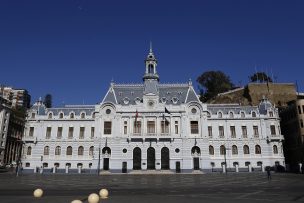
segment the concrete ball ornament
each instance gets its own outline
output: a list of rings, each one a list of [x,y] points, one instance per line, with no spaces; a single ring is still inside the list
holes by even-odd
[[[34,193],[33,194],[35,198],[39,198],[42,197],[43,193],[43,190],[39,188],[39,189],[34,190]]]
[[[95,193],[93,193],[89,195],[88,198],[88,202],[91,203],[98,203],[100,198],[98,197],[100,196]]]
[[[74,200],[70,203],[84,203],[80,200]]]
[[[109,192],[108,191],[107,189],[101,189],[99,192],[99,194],[102,200],[103,199],[107,199],[108,197]]]

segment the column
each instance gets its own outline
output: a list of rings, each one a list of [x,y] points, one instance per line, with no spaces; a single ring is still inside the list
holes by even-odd
[[[81,174],[81,172],[82,166],[80,165],[78,165],[78,173]]]
[[[250,163],[248,166],[248,171],[251,172],[252,172],[252,168]]]
[[[225,173],[226,173],[226,165],[224,163],[222,166],[222,172]]]
[[[265,172],[265,169],[263,164],[261,164],[262,173],[263,172]]]
[[[65,168],[65,173],[69,173],[69,166],[67,164]]]
[[[239,171],[239,165],[237,164],[236,163],[235,167],[237,174]]]

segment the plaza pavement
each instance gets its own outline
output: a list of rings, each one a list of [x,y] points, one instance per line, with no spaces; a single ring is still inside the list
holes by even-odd
[[[109,198],[100,202],[116,203],[120,202],[135,203],[163,203],[182,203],[186,202],[195,203],[223,202],[227,203],[250,202],[304,202],[304,175],[300,174],[287,174],[272,173],[272,181],[268,181],[266,173],[228,173],[227,175],[219,173],[205,174],[168,174],[164,173],[122,174],[108,174],[96,175],[92,174],[88,175],[82,174],[22,174],[17,178],[14,174],[6,173],[0,173],[0,202],[10,203],[14,202],[31,203],[68,203],[75,199],[80,199],[85,200],[88,195],[93,192],[98,193],[99,189],[106,188],[109,190]],[[35,188],[41,188],[45,191],[42,199],[35,199],[32,195]]]

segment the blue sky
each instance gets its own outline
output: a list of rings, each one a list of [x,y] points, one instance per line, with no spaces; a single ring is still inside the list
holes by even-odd
[[[141,83],[144,70],[144,59],[148,52],[150,39],[153,43],[153,49],[158,61],[158,72],[162,83],[187,82],[190,77],[197,88],[196,78],[205,71],[214,70],[220,70],[229,75],[234,83],[245,85],[248,81],[248,76],[253,74],[255,70],[268,72],[270,76],[274,76],[278,82],[298,82],[299,90],[304,91],[303,77],[304,73],[304,1],[277,1],[241,0],[237,1],[201,0],[170,1],[158,0],[149,1],[141,0],[111,0],[106,1],[100,0],[1,0],[0,5],[0,83],[15,87],[28,89],[34,101],[48,93],[53,94],[53,101],[54,105],[69,104],[94,104],[101,101],[107,90],[112,79],[117,83]]]

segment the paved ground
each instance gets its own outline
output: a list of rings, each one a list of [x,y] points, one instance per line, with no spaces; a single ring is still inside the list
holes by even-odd
[[[134,203],[150,203],[154,202],[179,203],[190,202],[196,203],[223,202],[227,203],[246,202],[304,202],[304,175],[300,174],[272,174],[272,180],[268,181],[265,173],[251,173],[211,174],[116,174],[112,175],[104,174],[100,176],[94,175],[73,175],[55,174],[43,175],[39,174],[23,175],[16,177],[12,174],[4,173],[0,173],[0,202],[10,203],[12,202],[33,203],[37,202],[50,203],[68,203],[75,199],[85,199],[87,195],[93,192],[97,192],[102,188],[107,188],[110,193],[109,199],[101,201],[111,203],[125,202]],[[34,199],[32,195],[34,189],[41,188],[45,191],[44,196],[40,199]]]

